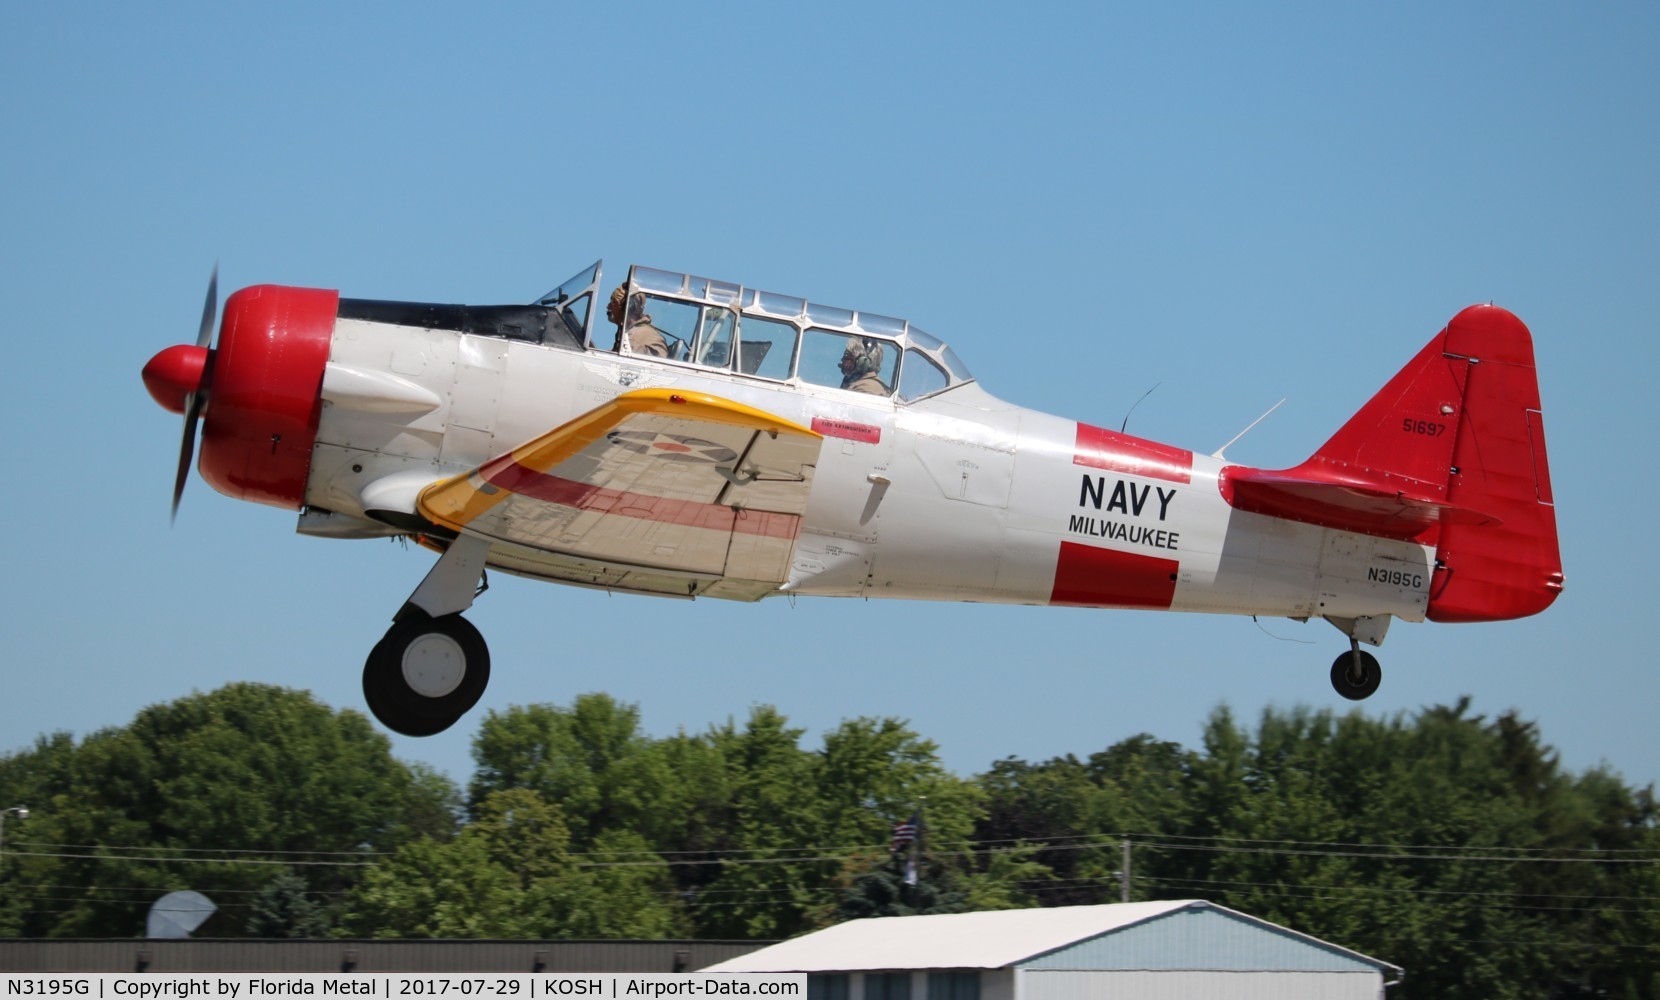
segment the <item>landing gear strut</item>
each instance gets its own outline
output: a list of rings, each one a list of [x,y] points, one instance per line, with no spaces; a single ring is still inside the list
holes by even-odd
[[[1347,699],[1357,701],[1370,697],[1378,688],[1381,682],[1381,668],[1378,661],[1373,655],[1358,648],[1358,641],[1351,640],[1351,650],[1339,655],[1332,664],[1330,676],[1331,682],[1337,693]]]
[[[1389,614],[1351,618],[1327,616],[1326,620],[1349,637],[1350,651],[1340,655],[1332,664],[1330,678],[1334,690],[1344,698],[1355,701],[1366,699],[1376,692],[1381,682],[1381,669],[1376,657],[1360,649],[1360,643],[1364,642],[1374,646],[1381,645],[1391,620]]]
[[[488,683],[491,664],[487,646],[479,631],[460,615],[480,592],[489,542],[465,535],[455,538],[397,616],[392,626],[369,654],[363,671],[363,695],[373,715],[387,728],[407,736],[430,736],[448,729],[478,702]]]

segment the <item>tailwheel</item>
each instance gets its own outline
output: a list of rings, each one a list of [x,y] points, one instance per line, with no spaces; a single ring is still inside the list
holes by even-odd
[[[1381,668],[1376,658],[1370,653],[1355,648],[1350,651],[1340,654],[1332,664],[1330,676],[1331,682],[1337,693],[1347,699],[1357,701],[1370,697],[1381,684]]]
[[[448,729],[476,704],[487,686],[490,671],[488,647],[478,630],[458,614],[431,617],[412,608],[391,627],[367,657],[362,681],[366,702],[377,719],[388,728],[406,736],[430,736]]]

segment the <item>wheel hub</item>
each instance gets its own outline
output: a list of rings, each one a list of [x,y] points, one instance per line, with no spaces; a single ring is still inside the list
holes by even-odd
[[[466,675],[466,656],[460,644],[450,637],[440,633],[426,633],[416,638],[406,647],[402,659],[402,672],[405,681],[412,690],[426,698],[441,698],[456,690]]]

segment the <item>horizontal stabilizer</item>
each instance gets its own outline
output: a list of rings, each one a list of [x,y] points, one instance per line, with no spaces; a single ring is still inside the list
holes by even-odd
[[[1500,523],[1496,516],[1454,504],[1443,498],[1406,492],[1386,481],[1334,475],[1331,470],[1305,465],[1286,471],[1269,471],[1232,467],[1224,474],[1232,505],[1243,510],[1365,534],[1405,540],[1419,538],[1436,526],[1452,523],[1479,525]]]

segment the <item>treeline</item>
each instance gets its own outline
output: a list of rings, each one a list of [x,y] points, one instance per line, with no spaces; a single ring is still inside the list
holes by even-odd
[[[1083,759],[1001,760],[971,779],[947,772],[933,743],[894,718],[849,719],[806,747],[803,732],[770,706],[696,734],[644,735],[636,709],[599,694],[487,715],[473,743],[474,773],[464,789],[429,770],[400,762],[362,714],[326,708],[303,692],[245,683],[143,710],[130,725],[76,739],[57,733],[0,760],[0,806],[28,805],[27,821],[9,815],[0,863],[0,936],[136,936],[151,902],[175,888],[202,891],[220,907],[199,935],[279,937],[783,937],[858,916],[1089,903],[1203,897],[1406,967],[1391,997],[1660,997],[1660,839],[1652,790],[1632,788],[1606,769],[1567,774],[1534,725],[1510,713],[1488,720],[1462,703],[1384,719],[1300,709],[1267,711],[1254,728],[1216,710],[1197,750],[1139,734]],[[920,810],[917,884],[905,884],[908,845],[891,851],[894,826]]]

